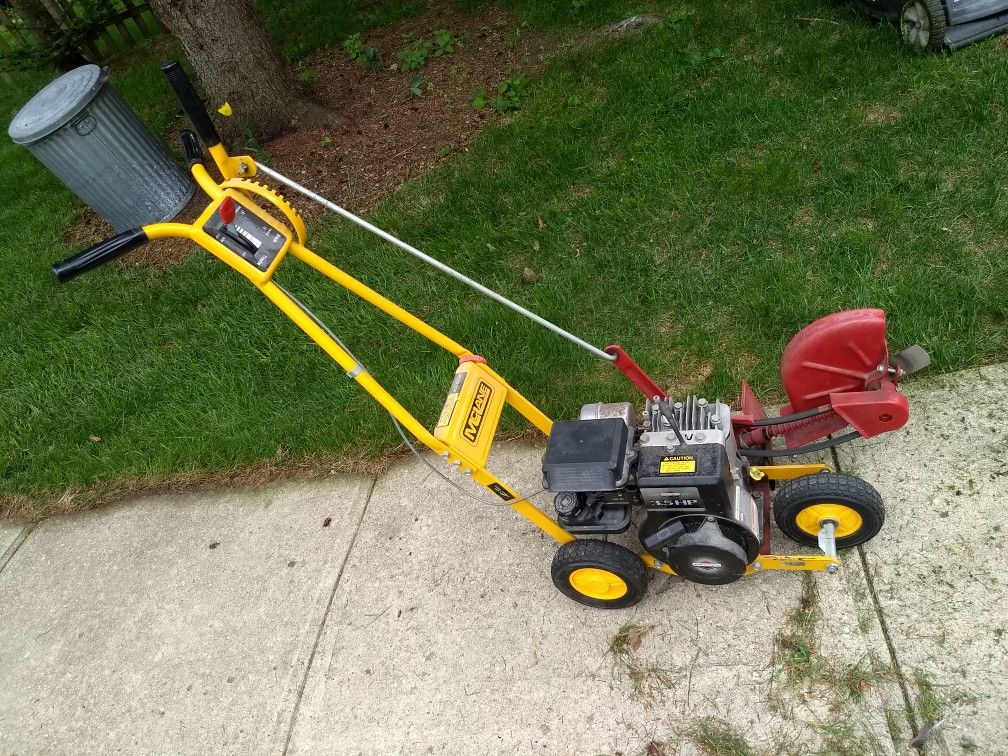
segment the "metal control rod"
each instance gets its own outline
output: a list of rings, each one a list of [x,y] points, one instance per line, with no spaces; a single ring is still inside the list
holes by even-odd
[[[500,294],[486,287],[438,260],[421,251],[289,178],[257,162],[258,171],[266,175],[313,200],[335,213],[383,239],[437,269],[560,336],[583,348],[602,359],[610,362],[616,360],[617,355],[608,353],[534,313]]]

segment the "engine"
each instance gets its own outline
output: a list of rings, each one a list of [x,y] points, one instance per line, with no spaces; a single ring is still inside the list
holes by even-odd
[[[630,403],[584,405],[578,421],[554,423],[543,460],[544,485],[555,494],[554,503],[559,524],[573,534],[619,534],[636,522],[641,543],[650,554],[687,579],[706,584],[726,584],[743,576],[747,567],[759,554],[763,529],[763,508],[746,486],[742,470],[746,463],[738,454],[728,405],[691,396],[682,402],[648,400],[640,419]]]

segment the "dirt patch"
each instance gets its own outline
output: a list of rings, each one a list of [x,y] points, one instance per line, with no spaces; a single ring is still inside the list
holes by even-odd
[[[805,205],[794,212],[794,224],[798,226],[802,226],[806,227],[812,225],[814,220],[813,210]]]
[[[420,15],[362,35],[361,44],[377,49],[383,60],[381,67],[373,71],[357,63],[339,46],[322,49],[298,64],[299,75],[309,83],[314,98],[346,119],[340,128],[302,130],[281,137],[263,146],[271,167],[357,213],[367,213],[405,181],[436,168],[453,154],[467,149],[484,125],[501,117],[490,104],[498,84],[508,78],[537,71],[560,46],[555,36],[521,27],[511,14],[493,6],[474,16],[460,13],[449,6],[434,6]],[[425,65],[416,70],[400,71],[398,53],[416,40],[433,41],[437,31],[446,28],[455,40],[454,50],[437,57],[432,47]],[[171,239],[150,243],[127,258],[131,263],[161,266],[184,259],[194,250],[188,241]],[[115,232],[100,218],[89,210],[66,234],[67,243],[76,248],[95,243]],[[205,205],[205,198],[199,191],[178,220],[191,223]],[[318,218],[325,210],[295,197],[293,201],[308,222]],[[474,108],[474,96],[481,89],[486,92],[484,107]]]
[[[896,108],[885,103],[877,103],[867,108],[864,118],[866,123],[874,125],[890,125],[898,123],[902,120],[902,113]]]

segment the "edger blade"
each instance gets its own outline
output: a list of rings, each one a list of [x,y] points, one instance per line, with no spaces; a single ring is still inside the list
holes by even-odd
[[[917,372],[929,366],[931,362],[930,355],[919,345],[914,344],[892,355],[892,360],[902,371],[906,376]]]

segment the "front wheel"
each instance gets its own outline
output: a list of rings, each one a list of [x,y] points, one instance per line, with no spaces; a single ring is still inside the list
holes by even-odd
[[[899,19],[900,34],[903,42],[918,49],[936,52],[944,49],[947,26],[945,11],[941,0],[906,0],[902,6]]]
[[[884,506],[879,492],[865,481],[854,476],[829,472],[822,472],[797,478],[783,485],[776,493],[773,504],[774,517],[782,532],[794,541],[807,546],[817,546],[819,530],[823,522],[834,521],[837,548],[850,548],[866,542],[878,534],[884,522]]]
[[[645,594],[648,580],[647,569],[637,554],[625,547],[612,542],[590,539],[578,539],[559,546],[551,566],[551,575],[554,583],[561,593],[582,604],[598,608],[624,608],[637,604]]]

